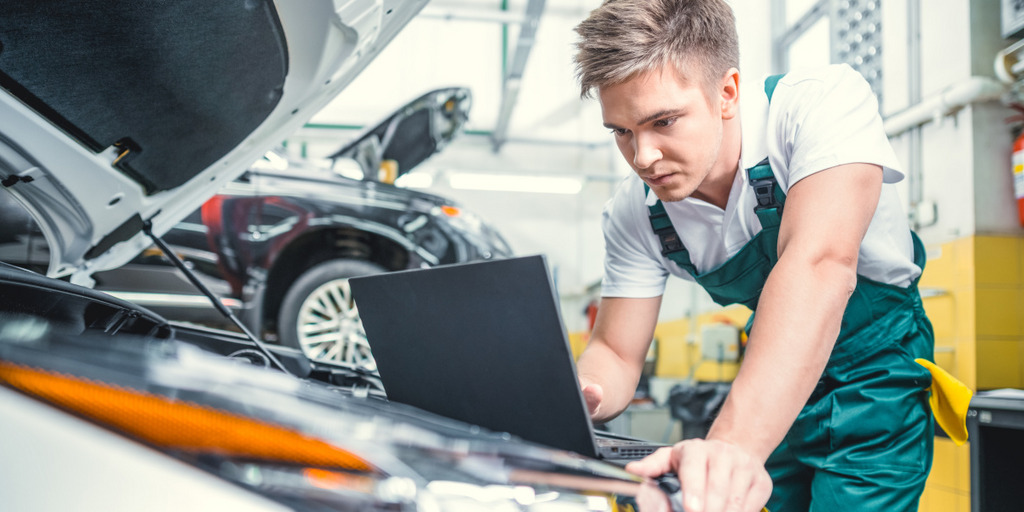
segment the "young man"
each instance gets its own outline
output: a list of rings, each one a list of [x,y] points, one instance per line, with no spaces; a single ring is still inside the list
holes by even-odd
[[[744,109],[767,109],[767,122],[741,134],[737,37],[733,15],[725,0],[608,0],[575,29],[580,36],[576,61],[583,97],[595,93],[618,147],[633,171],[606,206],[603,223],[607,250],[601,302],[590,343],[578,362],[581,385],[595,422],[608,419],[624,410],[633,394],[657,320],[666,278],[673,275],[698,282],[719,304],[743,303],[755,311],[745,356],[728,398],[705,439],[684,440],[626,468],[651,478],[669,472],[679,475],[686,511],[771,510],[915,510],[931,465],[933,433],[928,399],[929,373],[913,359],[932,359],[933,335],[915,286],[924,264],[923,248],[910,231],[896,191],[889,185],[903,178],[882,126],[876,101],[864,79],[846,65],[790,73],[766,83],[766,95],[744,98]],[[667,505],[664,496],[648,485],[640,498],[641,508]]]

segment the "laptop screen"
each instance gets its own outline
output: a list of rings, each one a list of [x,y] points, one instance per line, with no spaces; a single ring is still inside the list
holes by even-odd
[[[356,277],[349,281],[388,399],[500,432],[508,432],[527,440],[595,457],[593,431],[579,387],[559,306],[544,257],[539,255]]]

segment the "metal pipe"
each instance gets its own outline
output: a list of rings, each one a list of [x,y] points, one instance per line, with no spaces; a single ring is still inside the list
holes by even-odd
[[[788,32],[785,21],[786,4],[785,0],[772,0],[770,6],[770,18],[771,60],[769,68],[773,74],[777,74],[784,73],[788,68],[788,48],[783,46],[782,42],[784,34]]]
[[[523,13],[519,13],[501,10],[470,9],[466,8],[448,8],[427,6],[422,9],[418,15],[418,17],[448,20],[488,22],[492,22],[506,24],[521,24],[526,22],[529,18]]]
[[[966,80],[948,87],[940,93],[932,95],[924,99],[919,103],[891,115],[884,120],[884,128],[887,136],[892,137],[899,135],[912,128],[934,120],[936,121],[969,104],[1000,99],[1006,91],[1006,87],[999,82],[989,77],[973,76]]]
[[[922,72],[921,61],[922,53],[920,31],[921,25],[920,0],[907,0],[907,48],[908,72],[907,81],[908,103],[914,105],[920,103],[922,94],[921,85],[921,78]],[[923,140],[921,127],[915,127],[908,133],[908,160],[907,164],[908,190],[908,196],[911,214],[912,227],[916,230],[922,228],[917,210],[918,205],[923,201]]]

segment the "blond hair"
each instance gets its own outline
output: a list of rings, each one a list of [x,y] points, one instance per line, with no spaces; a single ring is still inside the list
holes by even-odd
[[[730,68],[738,67],[739,60],[738,39],[732,10],[724,0],[607,0],[574,29],[578,35],[576,62],[576,73],[581,89],[581,97],[589,97],[593,89],[625,82],[641,74],[658,69],[671,62],[683,79],[691,79],[687,74],[697,73],[696,79],[703,85],[707,95],[716,88],[718,83]]]

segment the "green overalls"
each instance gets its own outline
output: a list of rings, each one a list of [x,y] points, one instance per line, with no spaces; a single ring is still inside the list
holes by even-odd
[[[841,331],[821,379],[784,440],[765,464],[775,487],[767,508],[773,512],[857,510],[916,511],[931,464],[934,433],[928,391],[932,379],[929,371],[914,361],[918,358],[933,360],[934,334],[922,306],[916,279],[907,289],[858,276],[857,284],[842,318]],[[766,160],[747,170],[759,206],[754,208],[763,228],[739,252],[717,268],[698,274],[659,200],[649,208],[651,226],[661,241],[662,253],[688,272],[721,305],[742,304],[754,310],[767,277],[777,260],[778,235],[785,197]],[[914,233],[914,263],[924,269],[926,251]],[[765,82],[769,100],[777,78]]]

